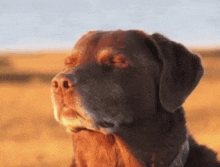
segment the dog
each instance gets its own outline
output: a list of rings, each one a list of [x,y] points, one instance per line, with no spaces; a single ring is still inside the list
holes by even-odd
[[[205,146],[199,145],[188,132],[182,105],[186,99],[198,84],[203,75],[204,71],[199,56],[191,52],[181,44],[173,41],[158,33],[150,35],[140,30],[117,30],[115,31],[90,31],[81,37],[75,45],[71,55],[65,59],[65,67],[64,71],[58,74],[53,78],[51,87],[53,108],[55,119],[61,124],[65,126],[72,135],[73,145],[73,159],[71,167],[186,167],[220,167],[220,163],[217,159],[215,152]]]

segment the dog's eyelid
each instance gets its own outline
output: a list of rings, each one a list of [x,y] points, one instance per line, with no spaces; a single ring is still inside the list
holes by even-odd
[[[98,58],[98,63],[103,66],[109,66],[117,68],[125,68],[129,66],[130,66],[131,63],[130,62],[124,55],[119,53],[120,54],[113,54],[103,55]]]
[[[68,56],[70,57],[65,58],[64,62],[65,66],[65,70],[67,68],[68,70],[68,68],[76,66],[78,62],[78,58],[74,56],[75,57],[72,56]]]
[[[77,57],[74,57],[70,56],[66,58],[64,59],[66,60],[64,60],[66,64],[69,64],[77,61]]]
[[[117,54],[119,55],[115,55],[113,58],[113,63],[115,67],[121,68],[125,68],[129,66],[130,66],[131,63],[130,62],[123,54]]]

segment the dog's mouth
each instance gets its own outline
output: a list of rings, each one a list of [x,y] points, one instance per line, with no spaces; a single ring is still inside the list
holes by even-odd
[[[57,112],[56,110],[58,116],[57,121],[66,127],[68,132],[78,132],[84,130],[90,129],[94,129],[92,121],[88,116],[79,111],[78,111],[74,108],[65,104],[63,104]]]
[[[77,98],[76,98],[70,102],[70,100],[63,99],[63,98],[56,95],[57,94],[52,94],[52,101],[54,113],[54,116],[57,121],[58,122],[65,127],[66,127],[66,130],[70,133],[74,133],[82,131],[89,130],[100,131],[104,133],[108,133],[112,132],[112,128],[116,125],[113,124],[108,121],[99,121],[91,116],[89,111],[86,110]]]
[[[114,128],[115,125],[112,123],[105,121],[96,121],[92,119],[87,115],[83,113],[81,115],[81,112],[74,109],[73,108],[66,105],[63,105],[60,110],[59,113],[59,122],[64,125],[67,129],[68,132],[72,132],[75,133],[86,130],[91,130],[100,131],[106,134],[107,133],[111,133],[112,130],[110,129]]]

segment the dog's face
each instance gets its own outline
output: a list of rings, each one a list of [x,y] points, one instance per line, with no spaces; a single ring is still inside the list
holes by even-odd
[[[65,59],[65,71],[61,72],[52,80],[52,98],[54,113],[56,120],[67,127],[70,131],[77,132],[81,130],[90,130],[101,131],[105,133],[112,133],[116,132],[118,128],[144,122],[156,116],[158,106],[162,106],[167,112],[173,112],[180,107],[186,98],[194,88],[202,76],[203,71],[199,59],[196,55],[192,54],[181,45],[177,44],[158,34],[149,36],[141,31],[92,31],[83,36],[76,44],[71,55]]]

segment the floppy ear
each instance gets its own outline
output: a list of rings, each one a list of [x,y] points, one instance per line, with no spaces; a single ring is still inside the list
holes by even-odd
[[[160,53],[159,52],[159,56],[163,63],[163,67],[161,76],[160,80],[159,91],[159,95],[160,101],[163,107],[169,112],[173,112],[180,107],[188,96],[193,90],[196,86],[200,80],[204,72],[203,68],[201,64],[201,60],[198,55],[192,53],[188,50],[182,45],[178,43],[172,41],[161,35],[157,33],[152,35],[153,40],[155,41]]]

